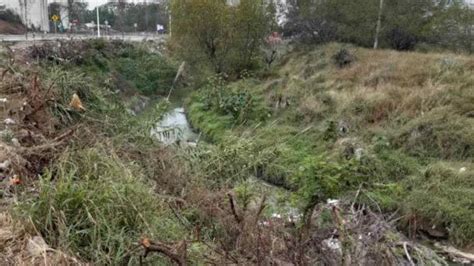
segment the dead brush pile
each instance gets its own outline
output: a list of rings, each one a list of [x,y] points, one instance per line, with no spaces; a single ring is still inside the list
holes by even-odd
[[[0,87],[1,103],[0,118],[1,122],[0,141],[0,184],[1,188],[0,239],[0,259],[2,264],[9,265],[81,265],[80,261],[48,246],[40,236],[28,225],[14,220],[6,210],[11,208],[10,203],[16,200],[18,196],[25,192],[44,170],[64,148],[73,132],[73,129],[61,130],[56,130],[57,121],[52,114],[49,107],[53,100],[51,87],[44,87],[40,80],[38,73],[26,69],[24,65],[16,63],[16,55],[9,49],[3,49],[1,60],[1,82]]]
[[[444,260],[433,251],[406,238],[395,229],[393,217],[385,217],[381,214],[374,212],[366,206],[335,201],[324,204],[318,204],[305,216],[288,217],[277,214],[269,214],[267,210],[271,204],[265,195],[259,195],[245,203],[237,197],[235,191],[210,191],[193,187],[195,191],[189,193],[185,198],[170,204],[178,220],[190,231],[194,232],[192,238],[186,241],[188,249],[182,250],[174,255],[183,258],[192,257],[202,262],[218,265],[371,265],[423,265],[432,263],[445,266]],[[183,259],[179,265],[186,264]],[[148,243],[141,243],[146,248]]]
[[[2,80],[0,91],[3,97],[2,100],[3,109],[0,115],[3,126],[1,144],[2,153],[1,156],[4,165],[9,165],[8,169],[4,169],[4,174],[20,176],[25,182],[29,178],[34,178],[41,173],[44,166],[53,158],[55,153],[63,146],[67,137],[71,135],[72,130],[60,131],[55,131],[56,121],[50,112],[49,105],[52,100],[52,92],[51,88],[44,88],[41,83],[37,73],[26,71],[19,65],[14,62],[13,55],[9,55],[8,59],[4,60],[4,64],[2,67]]]
[[[27,55],[28,58],[38,60],[45,60],[57,63],[78,65],[84,63],[92,57],[95,57],[93,53],[98,52],[104,55],[113,53],[114,49],[120,50],[120,49],[128,46],[125,43],[120,41],[113,41],[111,44],[103,40],[94,40],[86,42],[79,40],[66,40],[68,41],[58,40],[59,41],[41,43],[28,48]]]

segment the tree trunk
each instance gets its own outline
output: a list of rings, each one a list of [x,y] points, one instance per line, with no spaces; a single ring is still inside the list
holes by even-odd
[[[380,3],[378,16],[376,30],[374,44],[374,49],[377,49],[378,47],[380,31],[381,31],[382,17],[383,12],[384,0],[380,0]]]

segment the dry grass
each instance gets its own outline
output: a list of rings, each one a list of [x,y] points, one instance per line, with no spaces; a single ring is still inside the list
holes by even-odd
[[[15,220],[4,210],[0,214],[0,264],[5,265],[28,266],[53,266],[57,265],[72,266],[84,266],[89,264],[83,262],[58,250],[53,249],[46,245],[42,245],[41,241],[37,241],[42,238],[37,236],[35,237],[29,233],[35,230],[28,229],[28,225],[22,224]]]
[[[332,61],[331,56],[344,46],[339,44],[330,44],[313,50],[291,54],[278,70],[279,76],[284,78],[277,82],[267,81],[271,86],[271,92],[284,98],[288,98],[292,104],[297,106],[297,116],[303,116],[307,122],[320,117],[323,111],[335,106],[339,117],[352,120],[356,127],[365,128],[382,124],[389,124],[395,121],[412,119],[423,116],[435,108],[452,105],[459,113],[464,114],[474,111],[474,106],[470,101],[474,99],[474,74],[474,57],[465,55],[445,54],[402,53],[389,50],[374,50],[352,47],[346,48],[355,56],[356,61],[348,67],[338,68]],[[274,105],[275,97],[271,97],[269,105]]]

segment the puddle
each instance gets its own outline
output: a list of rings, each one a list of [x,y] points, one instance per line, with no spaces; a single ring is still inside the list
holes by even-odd
[[[184,108],[176,108],[165,114],[160,122],[157,123],[156,127],[151,130],[151,135],[156,138],[161,142],[166,145],[168,145],[180,142],[195,143],[198,139],[199,136],[192,130],[190,125],[187,119]]]

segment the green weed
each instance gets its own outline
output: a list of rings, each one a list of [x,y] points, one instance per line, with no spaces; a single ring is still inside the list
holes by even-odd
[[[47,241],[52,246],[78,255],[84,259],[101,265],[138,264],[138,254],[133,250],[140,238],[144,236],[165,240],[182,239],[184,230],[173,220],[172,215],[163,202],[157,198],[135,164],[131,163],[124,163],[115,155],[105,151],[100,147],[77,151],[66,151],[55,165],[42,176],[38,185],[38,193],[36,197],[24,199],[17,207],[18,213],[24,218],[32,221],[35,227]],[[155,263],[165,263],[159,258],[155,258]]]

